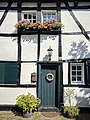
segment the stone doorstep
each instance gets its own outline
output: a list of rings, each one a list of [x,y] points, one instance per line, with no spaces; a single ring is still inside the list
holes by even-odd
[[[40,112],[58,112],[59,113],[60,112],[58,108],[56,107],[39,107],[38,110]]]

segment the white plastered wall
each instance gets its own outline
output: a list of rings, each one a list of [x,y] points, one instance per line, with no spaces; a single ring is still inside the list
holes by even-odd
[[[64,86],[66,84],[68,84],[68,63],[63,63],[63,82]]]
[[[15,31],[15,25],[17,22],[17,11],[13,11],[9,10],[9,11],[6,15],[5,20],[4,18],[3,22],[0,27],[0,33],[14,33]],[[5,11],[3,10],[1,11],[0,9],[0,18],[1,20],[3,16]]]
[[[90,41],[86,39],[84,35],[80,34],[81,35],[62,35],[62,56],[63,60],[72,59],[76,59],[89,58],[90,56]]]
[[[80,32],[80,30],[75,22],[71,16],[68,10],[61,10],[61,22],[63,23],[64,27],[65,28],[61,31],[64,33],[65,32]]]
[[[73,87],[66,87],[65,86],[64,91],[68,89],[73,90],[74,90],[74,95],[75,96],[71,97],[71,102],[73,106],[86,107],[90,107],[90,89],[89,88],[85,88]],[[64,104],[65,106],[69,106],[68,102],[68,98],[65,94],[65,91],[64,93]]]
[[[16,100],[17,96],[22,95],[20,94],[25,94],[30,93],[34,95],[36,98],[36,88],[12,88],[14,89],[6,87],[2,87],[1,89],[0,87],[0,105],[15,105],[16,104]]]
[[[0,60],[5,61],[17,61],[18,53],[18,48],[17,39],[19,38],[15,37],[0,37]],[[30,87],[32,88],[25,87],[27,88],[23,87],[24,88],[20,87],[15,87],[17,88],[13,87],[14,88],[6,87],[0,87],[0,104],[3,105],[12,105],[16,104],[16,98],[18,95],[30,92],[31,93],[35,96],[37,96],[36,93],[36,87]],[[33,36],[32,34],[32,39],[30,38],[28,42],[26,39],[23,39],[21,43],[22,47],[22,55],[21,57],[23,61],[29,61],[29,60],[33,61],[37,60],[37,44],[34,40],[38,41],[37,40],[37,36],[35,35]],[[14,27],[17,22],[18,18],[17,20],[17,11],[13,10],[14,11],[9,10],[7,13],[5,18],[3,22],[0,27],[0,33],[5,33],[9,34],[14,33],[16,32]],[[23,85],[29,84],[30,86],[31,82],[31,73],[33,72],[37,72],[37,68],[36,63],[29,63],[23,64],[22,62],[21,67],[21,71],[20,84]],[[5,10],[0,10],[0,20],[4,14]],[[8,4],[6,3],[4,3],[0,6],[6,7]],[[15,3],[11,5],[13,6],[11,7],[15,7],[18,5]],[[31,84],[35,84],[37,83],[33,83]],[[24,49],[24,53],[23,51]],[[26,54],[27,52],[27,56]],[[36,39],[33,39],[34,38]]]
[[[41,7],[56,7],[56,3],[43,3],[42,2]]]
[[[8,37],[0,37],[0,60],[7,61],[17,61],[18,52],[17,39],[18,38]]]
[[[21,44],[22,48],[21,55],[21,59],[24,61],[36,61],[37,59],[37,48],[38,42],[37,35],[22,35],[21,38]]]
[[[0,2],[0,7],[7,7],[8,6],[8,2]],[[15,2],[13,3],[12,3],[11,7],[17,7],[17,3]]]
[[[22,7],[37,7],[37,3],[34,3],[28,2],[28,5],[27,2],[23,2],[25,3],[22,3]]]
[[[80,34],[74,35],[64,35],[62,34],[61,38],[62,42],[62,59],[65,60],[72,59],[76,59],[89,58],[90,56],[90,41],[86,39],[84,35]],[[64,26],[65,26],[63,30],[62,29],[62,33],[68,33],[76,32],[80,32],[80,30],[78,26],[73,19],[70,14],[67,10],[65,12],[65,10],[63,11],[62,9],[61,13],[62,23],[64,20]],[[88,21],[90,15],[90,11],[86,10],[88,11],[84,10],[86,11],[83,10],[78,12],[78,9],[77,11],[73,11],[73,12],[83,26],[86,30],[89,30],[90,22],[87,22],[87,19]],[[64,63],[63,66],[63,77],[64,83],[67,83],[68,81],[67,82],[68,78],[67,79],[68,75],[68,63]],[[84,16],[85,14],[85,18]]]
[[[36,74],[37,72],[37,64],[35,63],[22,63],[21,66],[21,77],[20,84],[37,84],[35,83],[31,83],[31,73],[35,72]]]
[[[70,59],[75,59],[90,58],[90,39],[88,39],[82,34],[63,34],[61,35],[62,47],[62,59],[67,61],[63,63],[63,81],[64,85],[68,85],[68,64],[67,60]],[[90,89],[88,88],[71,87],[68,89],[74,89],[74,98],[70,101],[72,101],[73,105],[83,107],[90,107]],[[81,31],[80,29],[70,14],[69,11],[65,10],[62,10],[61,13],[61,20],[65,27],[64,28],[62,31],[62,33],[80,33]],[[90,31],[90,24],[89,20],[90,16],[90,10],[72,10],[73,13],[77,19],[84,28],[86,31]],[[64,105],[67,106],[68,104],[66,99],[65,101],[65,93],[64,96]],[[68,88],[69,87],[64,87],[64,90]],[[89,33],[88,36],[90,37]]]
[[[47,50],[49,47],[50,45],[53,50],[51,58],[52,61],[58,61],[58,44],[59,36],[57,35],[41,35],[40,38],[40,59],[38,60],[43,61],[48,61],[48,55]]]

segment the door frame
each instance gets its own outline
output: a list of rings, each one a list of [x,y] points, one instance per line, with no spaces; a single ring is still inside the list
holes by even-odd
[[[63,75],[62,66],[62,62],[53,62],[49,61],[51,62],[38,62],[37,65],[37,71],[38,75],[37,78],[38,76],[37,83],[37,97],[40,97],[41,93],[40,95],[41,91],[40,93],[41,89],[40,87],[41,75],[41,66],[44,65],[56,65],[58,69],[58,89],[57,87],[58,91],[58,95],[57,106],[54,107],[57,107],[59,110],[60,108],[63,104],[63,79],[62,75],[63,77],[62,73]],[[44,107],[42,106],[40,105],[40,107]],[[60,74],[59,75],[59,73],[60,73]]]

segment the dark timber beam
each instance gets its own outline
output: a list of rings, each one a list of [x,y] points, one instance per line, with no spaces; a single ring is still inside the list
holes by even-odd
[[[17,6],[18,17],[18,21],[21,20],[21,1],[19,0]]]
[[[74,0],[74,6],[77,7],[78,5],[78,0]]]
[[[18,68],[19,70],[18,75],[18,79],[17,84],[20,85],[20,81],[21,71],[21,34],[19,30],[18,31]],[[18,12],[17,10],[18,14],[18,20],[17,21],[21,20],[21,2],[22,1],[18,0],[17,6],[18,8]]]
[[[21,0],[21,2],[38,2],[39,1],[43,3],[52,3],[52,2],[57,2],[57,1],[64,2],[67,1],[67,2],[74,2],[75,0]],[[11,1],[11,2],[18,2],[19,0],[0,0],[0,2],[10,2]],[[90,0],[78,0],[78,2],[90,2]],[[76,1],[77,1],[77,0]]]
[[[68,10],[70,14],[80,29],[82,33],[86,38],[86,39],[90,41],[90,37],[89,36],[82,25],[81,24],[79,20],[77,19],[69,5],[68,2],[64,2],[66,6],[66,7]]]
[[[59,35],[58,48],[58,57],[60,57],[61,59],[62,55],[62,51],[61,38],[61,33],[60,31],[59,34],[57,35]],[[56,8],[57,6],[57,20],[61,22],[61,2],[58,1],[57,4]],[[61,29],[59,30],[61,31]]]
[[[38,7],[37,12],[37,21],[41,21],[41,2],[39,0],[37,3]],[[39,60],[40,54],[40,32],[38,32],[38,45],[37,56],[37,60]]]
[[[0,20],[0,26],[1,26],[7,15],[8,11],[9,11],[12,4],[12,2],[10,1],[7,6],[4,13],[3,14]]]

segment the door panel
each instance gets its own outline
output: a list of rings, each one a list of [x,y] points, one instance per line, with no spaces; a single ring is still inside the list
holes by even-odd
[[[55,107],[57,105],[56,102],[58,98],[58,84],[57,79],[58,79],[57,75],[58,77],[57,73],[58,75],[57,66],[55,65],[42,65],[41,68],[41,77],[40,75],[41,79],[40,77],[40,83],[39,84],[41,89],[40,93],[41,91],[39,98],[40,96],[41,102],[42,100],[41,105],[44,107]],[[46,79],[46,77],[48,73],[50,73],[54,76],[53,80],[49,81]]]
[[[55,86],[56,88],[55,84],[56,76],[55,78],[56,72],[56,70],[53,70],[49,68],[50,69],[46,68],[48,69],[44,68],[46,69],[42,69],[42,77],[41,75],[42,82],[41,80],[42,92],[41,96],[42,98],[42,105],[45,106],[55,106]],[[50,81],[46,80],[46,76],[48,73],[52,73],[54,75],[54,79],[53,80],[49,82]]]

